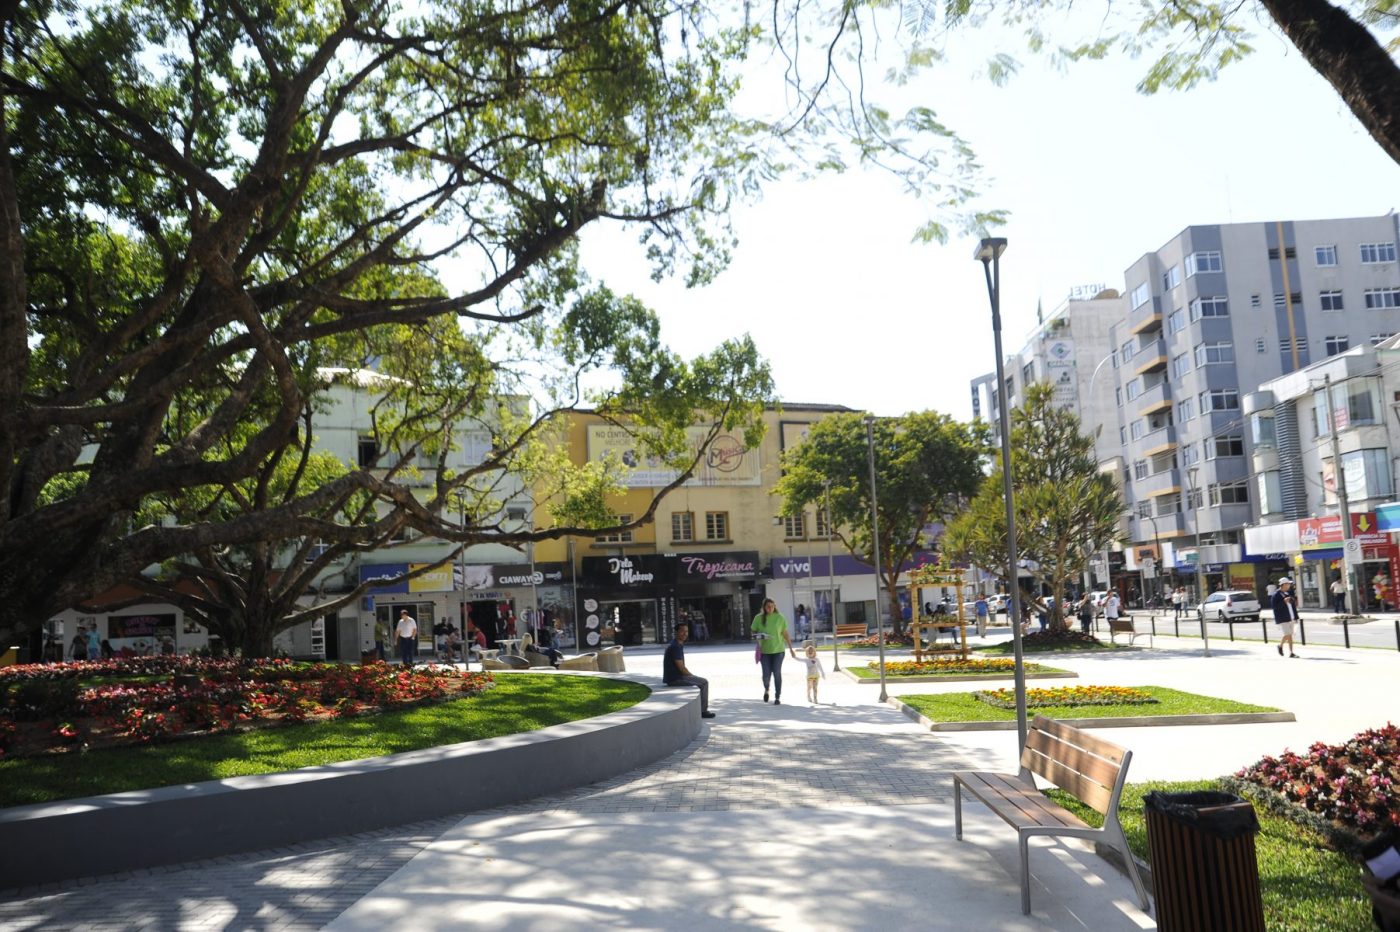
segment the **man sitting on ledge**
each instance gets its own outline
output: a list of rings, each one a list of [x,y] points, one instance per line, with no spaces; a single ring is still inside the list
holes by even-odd
[[[684,662],[684,652],[683,645],[689,636],[689,622],[680,622],[676,625],[674,637],[667,647],[663,660],[663,680],[666,685],[690,685],[698,688],[700,692],[702,718],[714,718],[715,714],[708,710],[708,680],[691,674]]]

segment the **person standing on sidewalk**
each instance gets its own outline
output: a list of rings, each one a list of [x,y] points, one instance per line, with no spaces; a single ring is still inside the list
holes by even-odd
[[[1284,643],[1288,645],[1288,656],[1294,658],[1298,657],[1293,649],[1293,635],[1297,618],[1296,597],[1293,592],[1291,579],[1287,577],[1279,578],[1277,589],[1272,598],[1272,606],[1275,623],[1279,625],[1281,634],[1280,641],[1276,648],[1281,657],[1284,653]]]
[[[406,609],[401,611],[396,628],[396,633],[401,661],[405,667],[413,667],[418,633],[418,627],[415,620]]]
[[[1340,615],[1345,614],[1345,603],[1346,587],[1340,576],[1337,576],[1330,585],[1329,589],[1332,596],[1334,614]]]
[[[778,612],[774,600],[765,599],[760,613],[754,617],[750,627],[753,634],[758,639],[759,661],[761,665],[764,703],[769,701],[771,679],[773,689],[773,704],[780,704],[782,685],[781,669],[785,651],[795,657],[785,617]]]
[[[988,602],[985,594],[979,594],[974,604],[977,630],[979,637],[985,637],[988,625],[989,617],[989,613]]]
[[[699,689],[701,701],[701,718],[714,718],[716,714],[708,710],[708,680],[694,675],[689,671],[684,661],[684,652],[683,645],[689,637],[689,622],[679,622],[676,626],[673,638],[666,649],[663,659],[663,681],[667,686],[688,685]]]
[[[1171,594],[1171,602],[1174,614],[1174,621],[1179,621],[1184,607],[1185,594],[1183,586],[1174,588]]]

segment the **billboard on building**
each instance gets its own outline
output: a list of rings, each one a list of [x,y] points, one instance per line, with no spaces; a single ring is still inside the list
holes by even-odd
[[[588,429],[588,462],[614,461],[622,467],[622,484],[629,488],[661,487],[673,481],[679,473],[655,456],[649,456],[642,450],[634,432],[612,425],[590,425]],[[713,440],[690,480],[685,483],[689,486],[756,486],[761,484],[759,450],[745,447],[741,435],[722,432]],[[709,430],[704,427],[687,428],[687,437],[692,449],[698,449]]]

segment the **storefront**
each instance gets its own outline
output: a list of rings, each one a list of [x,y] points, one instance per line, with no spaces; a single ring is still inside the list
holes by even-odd
[[[579,610],[578,649],[587,650],[611,644],[632,645],[667,643],[678,620],[690,621],[693,641],[743,639],[747,632],[747,601],[757,578],[758,556],[757,551],[726,551],[689,554],[646,554],[582,558],[578,586]]]

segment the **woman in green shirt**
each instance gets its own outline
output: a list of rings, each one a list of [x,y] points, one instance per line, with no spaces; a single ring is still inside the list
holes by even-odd
[[[772,599],[766,599],[759,614],[752,621],[751,630],[758,642],[764,692],[763,697],[765,703],[769,701],[770,679],[773,686],[773,703],[780,704],[782,684],[781,668],[785,650],[789,653],[793,652],[786,619],[777,611],[776,604]]]

